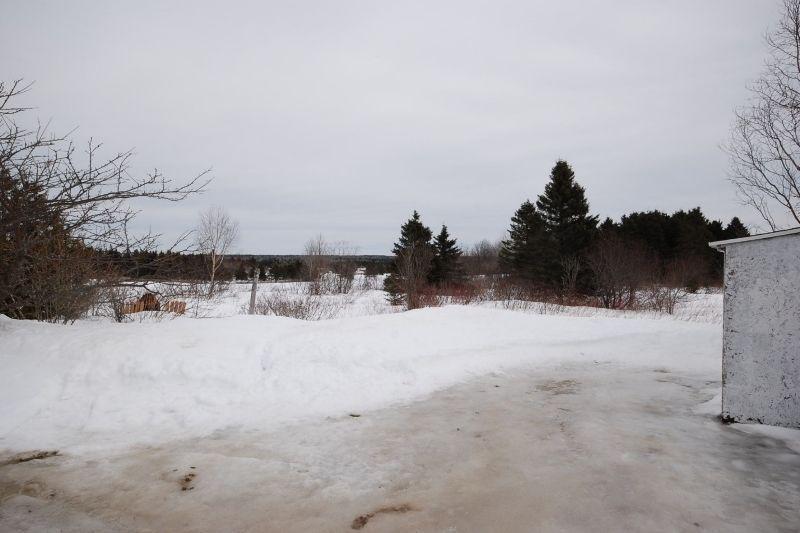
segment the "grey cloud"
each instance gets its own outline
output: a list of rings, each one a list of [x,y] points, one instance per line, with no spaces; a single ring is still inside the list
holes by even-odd
[[[726,177],[727,161],[719,147],[727,135],[734,107],[746,101],[745,84],[759,73],[764,57],[763,32],[778,16],[777,2],[748,0],[587,2],[575,1],[440,2],[16,2],[5,6],[0,31],[4,77],[36,80],[28,101],[61,132],[77,126],[76,138],[100,138],[111,152],[136,147],[136,171],[157,167],[178,179],[213,166],[215,180],[208,193],[179,207],[146,203],[140,223],[172,236],[193,224],[198,210],[212,203],[224,205],[241,223],[240,251],[285,253],[300,252],[304,240],[317,233],[358,244],[364,253],[386,253],[410,210],[417,208],[432,227],[446,222],[465,243],[501,236],[520,201],[539,193],[556,158],[569,159],[587,189],[594,213],[615,217],[633,210],[658,208],[667,211],[699,205],[712,217],[728,218],[737,213],[753,224],[757,219],[737,202]]]

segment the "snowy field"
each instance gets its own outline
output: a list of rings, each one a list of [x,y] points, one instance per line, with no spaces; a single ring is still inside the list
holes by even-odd
[[[800,523],[800,432],[776,428],[723,426],[714,417],[720,410],[721,294],[694,294],[671,315],[501,302],[446,306],[401,313],[387,304],[383,291],[367,289],[336,297],[336,319],[313,321],[241,313],[249,298],[249,285],[236,285],[197,317],[156,319],[145,314],[126,324],[94,317],[68,326],[0,319],[0,531],[342,531],[369,521],[370,531],[484,531],[501,522],[510,531],[588,530],[599,524],[611,530],[695,530],[695,522],[717,531],[789,530]],[[303,291],[295,284],[263,284],[259,291]],[[58,455],[22,462],[18,459],[35,450],[58,451]],[[739,505],[749,510],[744,518],[732,518]],[[551,514],[538,512],[534,500]]]
[[[495,301],[477,302],[473,304],[491,308],[506,309],[536,314],[553,314],[588,317],[624,317],[640,319],[645,318],[660,320],[677,320],[722,324],[722,293],[718,289],[694,294],[686,294],[684,300],[678,303],[674,314],[643,311],[612,310],[594,307],[562,306],[556,304],[521,301]],[[357,277],[352,291],[345,295],[324,295],[319,298],[329,304],[331,318],[355,317],[400,312],[399,308],[391,306],[386,299],[386,293],[379,289],[383,283],[383,276],[369,277]],[[229,317],[244,313],[249,303],[251,287],[249,283],[230,284],[230,289],[210,303],[201,302],[198,306],[198,315],[202,317]],[[258,297],[276,293],[286,294],[290,296],[305,293],[308,284],[303,282],[279,282],[258,284]],[[149,320],[144,314],[142,320]]]
[[[225,428],[270,428],[289,421],[373,409],[413,400],[479,375],[526,366],[542,366],[572,360],[661,366],[713,375],[719,372],[720,336],[718,317],[721,295],[697,295],[673,316],[630,313],[589,308],[531,304],[518,311],[503,310],[501,303],[487,302],[473,306],[448,306],[401,313],[389,306],[382,291],[368,290],[322,297],[338,301],[334,309],[341,318],[307,322],[283,317],[242,315],[242,309],[249,299],[249,286],[235,285],[201,318],[184,317],[156,319],[143,312],[136,322],[119,324],[103,319],[84,320],[69,326],[10,320],[0,320],[0,364],[5,371],[0,376],[0,451],[45,448],[80,450],[156,442],[184,436],[203,436]],[[299,284],[262,284],[261,292],[303,289]]]

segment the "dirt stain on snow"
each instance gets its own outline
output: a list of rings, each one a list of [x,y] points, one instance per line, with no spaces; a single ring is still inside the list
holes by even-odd
[[[48,486],[42,481],[38,479],[31,479],[21,483],[0,481],[0,503],[4,502],[9,499],[19,495],[26,496],[31,498],[46,499],[52,499],[56,497],[56,491]]]
[[[694,406],[707,399],[708,392],[693,392],[683,387],[657,384],[653,378],[669,376],[646,368],[600,368],[587,363],[567,368],[519,370],[492,389],[498,378],[490,375],[436,394],[426,400],[367,413],[356,424],[346,411],[334,419],[302,421],[267,432],[220,431],[212,437],[181,440],[114,453],[30,461],[0,468],[0,531],[62,530],[66,533],[156,531],[208,533],[222,531],[306,532],[375,531],[696,531],[695,522],[712,531],[797,531],[800,458],[779,441],[750,435],[719,424],[709,417],[691,414]],[[676,374],[683,382],[705,391],[708,375]]]
[[[379,514],[388,514],[405,513],[414,510],[409,504],[404,504],[397,506],[389,506],[380,508],[372,512],[366,514],[360,515],[354,519],[350,527],[355,530],[359,530],[365,527],[370,520]]]
[[[17,464],[34,460],[43,459],[59,455],[59,450],[35,450],[33,451],[25,452],[17,454],[3,461],[0,461],[0,467],[15,464]]]
[[[194,489],[193,483],[197,473],[189,472],[181,478],[179,484],[181,488],[181,491],[189,491]]]
[[[569,394],[576,394],[580,384],[577,380],[569,379],[564,380],[549,380],[537,386],[537,390],[544,392],[548,392],[554,395]]]

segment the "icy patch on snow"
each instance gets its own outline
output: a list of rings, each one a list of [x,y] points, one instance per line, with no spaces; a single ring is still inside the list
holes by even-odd
[[[758,424],[734,424],[730,426],[737,430],[745,433],[766,436],[783,442],[785,446],[796,453],[800,454],[800,429],[796,429]]]
[[[721,408],[722,396],[721,389],[717,387],[718,388],[713,389],[715,393],[711,399],[695,407],[693,410],[696,414],[718,416],[721,412]]]
[[[800,429],[796,429],[773,426],[758,424],[735,423],[730,425],[731,428],[744,433],[766,436],[783,442],[787,447],[800,455]],[[714,395],[711,399],[697,406],[693,410],[694,413],[702,415],[710,415],[719,416],[722,410],[722,393],[720,387],[713,388]]]

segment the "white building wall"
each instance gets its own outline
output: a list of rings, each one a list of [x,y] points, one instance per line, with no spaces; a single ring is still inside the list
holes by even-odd
[[[723,391],[722,416],[738,422],[751,422],[800,428],[800,234],[788,235],[727,245],[725,249],[725,284],[723,332]]]

